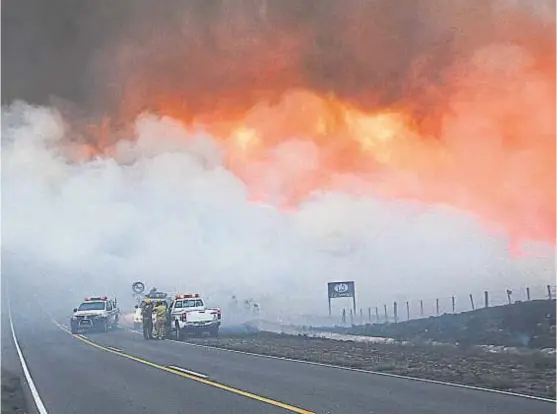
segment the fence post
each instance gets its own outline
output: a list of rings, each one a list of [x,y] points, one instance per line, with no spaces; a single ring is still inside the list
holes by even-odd
[[[530,301],[531,299],[530,293],[530,289],[528,286],[526,289],[527,301]]]
[[[437,298],[436,301],[436,315],[439,316],[439,298]]]
[[[452,296],[452,313],[455,313],[455,296]]]
[[[342,310],[342,323],[345,324],[346,322],[346,310],[344,307]]]
[[[394,323],[397,323],[398,321],[398,313],[397,302],[395,301],[393,305],[394,315]]]
[[[380,323],[379,320],[379,315],[378,306],[376,306],[375,309],[376,319],[376,323],[380,324],[378,323]]]
[[[372,319],[371,314],[371,307],[368,307],[368,318],[370,324]]]
[[[350,314],[349,312],[350,318],[350,324],[353,325],[354,319],[354,313],[352,308],[350,308]]]
[[[550,285],[547,285],[548,299],[551,300],[552,300],[552,296],[551,287]]]
[[[424,313],[423,300],[420,300],[420,316],[423,317],[424,315]]]
[[[489,295],[488,291],[484,291],[484,307],[487,308],[489,307]]]
[[[408,321],[410,318],[410,314],[409,301],[406,301],[407,318]]]
[[[469,294],[469,296],[471,304],[472,310],[475,310],[474,300],[473,298],[473,294]]]
[[[360,322],[363,326],[364,321],[363,316],[363,311],[361,307],[360,310]]]
[[[387,306],[385,303],[384,308],[385,318],[385,322],[388,322],[388,317]]]

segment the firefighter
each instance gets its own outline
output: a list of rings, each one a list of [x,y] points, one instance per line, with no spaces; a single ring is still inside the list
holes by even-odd
[[[154,307],[154,311],[156,316],[155,327],[155,336],[159,339],[164,339],[165,335],[165,325],[167,314],[167,309],[162,301],[158,301],[156,306]]]
[[[142,306],[142,315],[143,335],[145,339],[153,339],[153,305],[151,299],[145,299],[145,300]]]

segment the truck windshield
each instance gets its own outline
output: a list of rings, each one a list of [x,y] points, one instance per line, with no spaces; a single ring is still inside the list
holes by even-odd
[[[189,300],[176,301],[175,308],[178,309],[183,308],[200,307],[204,306],[202,300],[198,299],[187,299]]]
[[[79,306],[78,311],[103,310],[105,309],[105,302],[84,302]]]

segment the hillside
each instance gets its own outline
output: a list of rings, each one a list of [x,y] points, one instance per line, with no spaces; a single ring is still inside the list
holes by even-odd
[[[549,348],[555,348],[556,343],[555,330],[556,300],[535,300],[526,302],[519,302],[509,305],[486,308],[455,314],[445,314],[441,316],[388,324],[377,324],[355,325],[348,327],[310,328],[315,332],[330,332],[366,336],[377,336],[417,342],[428,341],[455,343],[462,345],[496,345],[512,347],[527,347],[536,349]]]

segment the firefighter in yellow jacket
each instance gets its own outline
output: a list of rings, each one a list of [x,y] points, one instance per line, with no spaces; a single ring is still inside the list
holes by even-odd
[[[166,307],[162,301],[158,301],[156,305],[153,309],[155,313],[156,318],[155,325],[155,336],[159,339],[164,339],[165,335],[165,324],[167,311]]]

